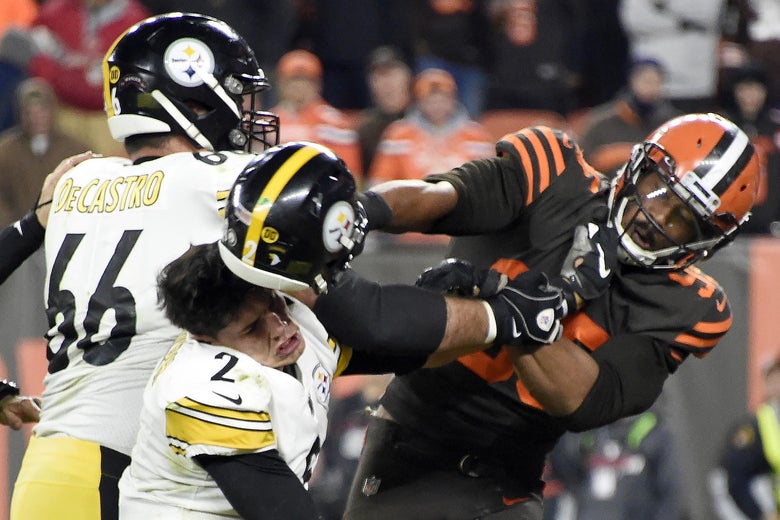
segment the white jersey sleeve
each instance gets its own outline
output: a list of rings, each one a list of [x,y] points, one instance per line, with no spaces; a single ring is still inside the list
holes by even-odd
[[[176,153],[136,164],[121,158],[100,158],[87,161],[70,170],[57,184],[45,239],[47,274],[44,293],[50,329],[47,334],[49,366],[43,398],[42,420],[34,430],[39,437],[64,435],[98,443],[128,455],[136,435],[142,392],[151,371],[179,333],[165,318],[157,303],[156,279],[162,268],[193,245],[218,240],[223,230],[223,212],[232,182],[254,156],[244,153]]]

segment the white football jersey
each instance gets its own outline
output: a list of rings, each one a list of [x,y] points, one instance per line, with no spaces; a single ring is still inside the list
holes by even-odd
[[[186,251],[190,245],[218,241],[223,231],[223,212],[232,182],[255,155],[229,152],[174,153],[135,165],[123,158],[101,158],[89,160],[68,171],[57,184],[45,238],[47,273],[44,294],[49,322],[48,343],[49,368],[45,381],[41,419],[34,432],[41,437],[64,435],[97,443],[129,455],[136,437],[143,390],[153,369],[180,332],[167,321],[157,304],[156,279],[162,268]]]
[[[331,381],[336,373],[341,350],[306,306],[294,300],[290,307],[290,315],[299,326],[305,342],[304,351],[296,363],[296,376],[262,365],[243,353],[229,348],[197,342],[188,335],[179,338],[157,367],[146,389],[138,439],[132,453],[132,461],[120,480],[120,518],[212,519],[238,516],[210,475],[192,457],[203,454],[230,456],[261,452],[275,449],[304,484],[310,477],[326,434]]]

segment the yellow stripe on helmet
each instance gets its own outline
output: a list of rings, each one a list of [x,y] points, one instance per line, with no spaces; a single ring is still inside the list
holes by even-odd
[[[278,169],[266,186],[253,209],[252,220],[246,233],[242,255],[242,260],[249,265],[254,265],[257,247],[269,211],[284,188],[299,169],[311,159],[322,152],[318,148],[311,146],[304,146],[291,155]]]
[[[104,109],[108,117],[112,117],[116,115],[112,100],[111,89],[111,85],[116,83],[121,72],[118,68],[114,71],[109,70],[109,66],[108,59],[114,51],[120,40],[129,32],[137,26],[133,25],[116,38],[104,56],[102,63],[103,82],[104,92]],[[114,77],[112,77],[112,72],[114,73]]]

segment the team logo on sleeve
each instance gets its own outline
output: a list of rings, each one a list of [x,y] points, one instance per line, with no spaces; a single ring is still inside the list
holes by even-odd
[[[314,383],[316,396],[319,403],[324,405],[327,401],[330,393],[331,377],[329,373],[324,369],[322,365],[318,363],[314,369],[312,378]]]

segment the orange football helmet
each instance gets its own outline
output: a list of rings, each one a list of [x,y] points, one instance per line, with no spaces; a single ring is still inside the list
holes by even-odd
[[[610,198],[611,219],[620,236],[620,258],[624,262],[652,269],[680,269],[708,256],[734,239],[742,224],[747,221],[756,197],[759,180],[759,164],[758,157],[746,134],[732,122],[718,115],[710,113],[684,115],[668,121],[649,136],[647,140],[635,146],[628,163],[614,181]]]

